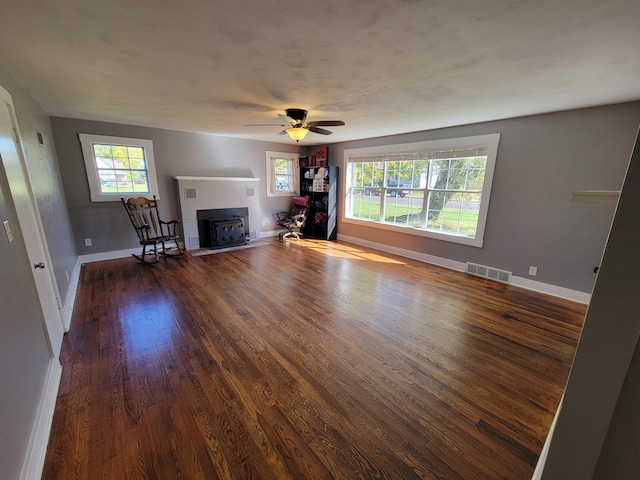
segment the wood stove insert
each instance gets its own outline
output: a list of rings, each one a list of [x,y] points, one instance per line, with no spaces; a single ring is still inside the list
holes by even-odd
[[[200,242],[200,248],[224,248],[232,246],[244,245],[250,240],[248,216],[248,208],[238,208],[197,210],[198,231]]]

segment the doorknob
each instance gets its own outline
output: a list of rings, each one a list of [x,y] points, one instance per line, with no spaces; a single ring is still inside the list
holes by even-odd
[[[37,269],[39,268],[44,269],[45,267],[45,266],[44,262],[39,262],[41,263],[34,264],[34,268]]]

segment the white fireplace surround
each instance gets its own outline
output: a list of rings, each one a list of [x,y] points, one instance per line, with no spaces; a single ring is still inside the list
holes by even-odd
[[[191,250],[201,248],[198,232],[197,215],[197,210],[246,207],[248,210],[250,241],[260,239],[260,228],[259,224],[260,212],[257,190],[257,183],[261,178],[245,177],[213,177],[175,176],[178,184],[185,248]]]

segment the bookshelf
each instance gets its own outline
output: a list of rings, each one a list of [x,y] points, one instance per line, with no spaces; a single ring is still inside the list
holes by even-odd
[[[316,153],[300,158],[301,164],[301,195],[310,197],[310,208],[305,227],[301,231],[306,237],[330,240],[334,240],[337,236],[337,201],[338,167],[328,165],[327,147],[316,147]]]

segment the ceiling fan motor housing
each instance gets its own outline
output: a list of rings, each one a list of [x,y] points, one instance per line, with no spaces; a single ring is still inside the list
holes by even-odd
[[[294,108],[288,108],[290,109],[286,109],[286,115],[292,119],[297,121],[299,123],[304,123],[305,120],[308,112],[306,110]]]

